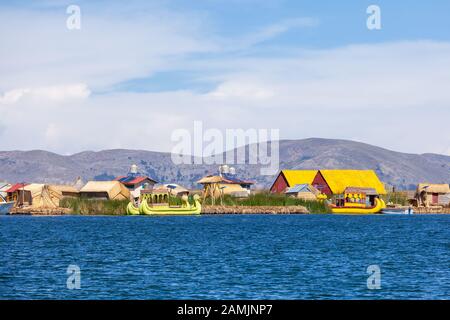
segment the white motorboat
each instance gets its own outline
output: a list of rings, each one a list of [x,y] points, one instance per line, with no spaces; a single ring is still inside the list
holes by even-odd
[[[14,204],[15,203],[11,201],[7,201],[0,193],[0,215],[6,215],[10,213],[12,208],[13,208]]]
[[[406,207],[390,208],[389,207],[387,208],[382,209],[381,213],[383,214],[402,215],[410,215],[414,214],[414,212],[413,208],[409,207],[405,208]]]

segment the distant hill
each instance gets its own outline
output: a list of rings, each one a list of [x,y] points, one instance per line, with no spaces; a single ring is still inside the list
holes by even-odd
[[[94,179],[99,180],[105,180],[127,173],[130,165],[136,163],[142,172],[161,182],[176,182],[189,187],[199,187],[194,183],[204,175],[217,173],[218,165],[174,165],[169,153],[165,153],[137,150],[116,149],[96,152],[87,151],[68,156],[64,156],[44,151],[8,151],[0,152],[0,180],[16,182],[72,183],[79,175],[85,181]],[[376,171],[382,181],[403,189],[412,188],[419,182],[450,183],[450,157],[436,154],[410,154],[397,152],[366,144],[352,141],[314,138],[301,140],[286,140],[280,141],[280,169],[372,169]],[[268,188],[274,180],[274,176],[260,176],[260,165],[234,165],[239,176],[246,179],[254,180],[258,186]]]

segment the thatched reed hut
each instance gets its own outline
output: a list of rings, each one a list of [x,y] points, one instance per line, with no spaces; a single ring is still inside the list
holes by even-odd
[[[35,208],[46,208],[50,209],[59,207],[60,200],[65,197],[76,197],[79,195],[78,191],[75,187],[66,185],[54,185],[31,183],[33,184],[17,184],[13,186],[8,190],[7,189],[9,199],[15,202],[17,206],[25,206]]]
[[[89,181],[80,191],[80,196],[83,198],[103,200],[130,200],[130,192],[123,184],[118,181]]]
[[[437,205],[448,205],[450,201],[450,186],[447,184],[438,184],[424,183],[420,183],[417,187],[416,194],[419,204],[424,206]]]

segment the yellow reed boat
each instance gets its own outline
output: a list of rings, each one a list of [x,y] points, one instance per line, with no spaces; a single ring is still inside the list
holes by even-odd
[[[370,207],[357,207],[347,206],[339,207],[332,205],[331,208],[332,213],[339,214],[376,214],[382,212],[380,211],[386,207],[386,206],[383,200],[376,197],[375,201],[375,205]]]
[[[330,206],[331,212],[337,214],[376,214],[381,212],[386,206],[384,200],[380,199],[376,193],[375,189],[367,188],[358,188],[350,187],[345,189],[344,194],[336,196],[335,203]]]
[[[182,205],[178,206],[171,206],[168,201],[170,194],[166,192],[152,192],[150,193],[143,193],[140,199],[140,203],[138,207],[132,202],[129,203],[127,207],[127,214],[132,215],[197,215],[201,213],[201,207],[200,198],[197,194],[193,196],[193,204],[189,203],[187,195],[183,195],[181,198]]]

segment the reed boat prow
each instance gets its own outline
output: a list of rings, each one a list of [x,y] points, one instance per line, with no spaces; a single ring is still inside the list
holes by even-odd
[[[138,215],[140,214],[140,210],[138,206],[137,208],[131,200],[130,202],[127,206],[127,214],[130,215]]]

